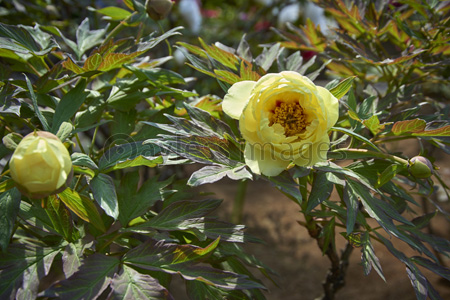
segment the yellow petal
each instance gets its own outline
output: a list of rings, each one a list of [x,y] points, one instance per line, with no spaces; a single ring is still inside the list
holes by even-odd
[[[242,113],[250,98],[251,93],[256,82],[252,81],[242,81],[236,83],[232,85],[223,99],[222,108],[225,113],[231,117],[235,119],[239,119]]]
[[[323,102],[326,112],[326,116],[328,125],[328,129],[335,125],[339,117],[339,104],[338,99],[331,94],[327,89],[319,86],[317,86],[318,94],[320,98],[324,101]]]
[[[286,169],[290,162],[286,160],[282,160],[273,155],[273,151],[269,150],[272,145],[268,144],[263,145],[259,144],[252,145],[249,143],[247,143],[244,151],[244,155],[246,163],[255,174],[262,174],[268,176],[277,176]]]
[[[319,142],[309,144],[302,152],[298,154],[298,157],[294,161],[295,164],[299,166],[311,166],[319,162],[327,161],[327,153],[329,149],[329,144],[330,144],[328,135],[324,135]]]

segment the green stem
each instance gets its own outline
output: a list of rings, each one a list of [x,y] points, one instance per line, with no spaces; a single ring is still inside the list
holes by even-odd
[[[165,38],[165,43],[166,43],[168,48],[169,56],[172,56],[172,49],[170,44],[168,40],[166,39]],[[157,22],[158,25],[162,33],[163,34],[164,34],[164,30],[160,22]]]
[[[103,46],[107,44],[107,42],[120,32],[122,29],[129,19],[134,16],[137,12],[133,12],[132,14],[125,19],[123,20],[110,32],[102,43],[101,46]]]
[[[406,160],[397,156],[385,153],[372,151],[371,150],[361,149],[349,148],[347,149],[339,149],[332,152],[337,152],[352,153],[369,155],[375,157],[382,158],[397,162],[406,166],[410,163]]]
[[[98,128],[98,125],[95,129],[92,139],[91,146],[90,144],[89,151],[89,156],[91,156],[95,143],[95,141],[99,126]]]
[[[80,149],[82,152],[82,153],[86,154],[86,153],[79,138],[78,134],[75,134],[76,139],[78,144],[79,144]]]
[[[243,214],[243,210],[244,206],[245,198],[248,182],[247,180],[241,180],[238,185],[238,189],[235,197],[233,206],[231,218],[231,222],[235,224],[239,224],[242,222]]]

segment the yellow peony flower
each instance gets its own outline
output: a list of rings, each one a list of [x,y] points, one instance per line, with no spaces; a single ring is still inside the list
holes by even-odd
[[[72,164],[70,155],[68,151],[59,139],[54,135],[48,132],[37,132],[30,134],[23,138],[15,150],[10,161],[10,168],[11,176],[22,193],[32,198],[42,198],[55,193],[59,192],[66,187],[66,183],[72,178]]]
[[[337,122],[339,114],[338,101],[327,89],[315,85],[310,79],[295,72],[287,71],[275,74],[268,74],[260,78],[257,82],[251,81],[244,81],[236,83],[230,88],[224,98],[222,106],[224,112],[231,117],[239,120],[239,127],[243,137],[246,141],[244,155],[246,163],[254,173],[269,176],[276,176],[286,169],[291,162],[299,166],[310,166],[322,161],[326,161],[329,144],[328,130]]]

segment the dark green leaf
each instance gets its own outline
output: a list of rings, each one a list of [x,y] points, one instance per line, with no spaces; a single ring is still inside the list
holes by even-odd
[[[441,265],[422,257],[418,256],[415,256],[411,258],[412,261],[426,268],[440,276],[450,281],[450,269],[446,268],[446,267]]]
[[[325,200],[329,198],[333,189],[333,183],[329,181],[326,175],[327,173],[318,171],[315,175],[308,201],[306,213],[308,213]]]
[[[231,129],[227,124],[222,121],[211,116],[209,112],[203,110],[189,105],[185,103],[184,106],[193,122],[197,125],[207,130],[210,136],[219,135],[219,137],[223,137],[226,133],[227,134],[232,137],[235,137]]]
[[[89,168],[93,170],[97,170],[98,168],[94,161],[87,155],[83,153],[75,152],[71,154],[72,164],[78,166],[85,167]]]
[[[116,273],[111,283],[111,292],[108,299],[115,300],[134,300],[138,299],[159,300],[171,300],[173,299],[168,290],[164,287],[154,278],[149,275],[140,273],[124,264],[119,273]]]
[[[62,98],[56,107],[55,114],[53,118],[52,128],[52,132],[56,133],[62,123],[69,120],[78,110],[81,105],[84,101],[88,93],[84,91],[87,83],[85,79],[81,79],[77,85],[66,94]]]
[[[34,28],[27,26],[20,25],[18,26],[8,25],[0,23],[0,48],[11,50],[19,53],[26,54],[30,53],[39,56],[47,55],[53,48],[59,48],[59,45],[55,41],[52,36],[41,31],[38,24]]]
[[[85,18],[82,22],[78,27],[76,32],[77,44],[77,48],[73,50],[76,52],[78,59],[81,59],[82,55],[89,49],[99,44],[103,41],[103,37],[107,31],[107,28],[94,30],[90,30],[89,18]]]
[[[378,258],[375,254],[372,245],[368,236],[365,232],[363,237],[362,240],[362,248],[361,250],[362,254],[361,258],[363,267],[364,267],[364,272],[366,276],[369,274],[373,267],[375,270],[384,281],[386,281]]]
[[[26,75],[24,74],[26,81],[29,93],[30,93],[30,99],[32,100],[34,111],[36,115],[40,121],[44,130],[46,131],[50,131],[50,128],[47,121],[39,109],[37,102],[36,96],[34,92],[33,87],[30,81]]]
[[[36,299],[40,280],[48,274],[54,258],[60,252],[59,248],[36,247],[21,245],[10,245],[8,252],[0,255],[0,299],[12,299],[23,300]]]
[[[346,184],[344,188],[343,199],[346,205],[347,209],[346,228],[346,233],[350,235],[353,231],[357,216],[359,209],[359,203],[357,195],[350,191],[348,185]]]
[[[3,252],[5,252],[9,244],[14,227],[15,221],[19,211],[20,205],[21,196],[19,191],[15,188],[13,188],[0,194],[0,247]]]
[[[72,300],[79,299],[95,299],[110,285],[111,281],[117,272],[119,266],[120,260],[113,256],[108,256],[96,253],[85,259],[77,272],[67,279],[59,282],[44,292],[44,295],[50,297],[57,297],[60,299]]]
[[[119,214],[118,202],[117,198],[116,191],[113,179],[109,176],[100,172],[99,174],[90,180],[89,184],[94,197],[94,198],[107,215],[111,216],[112,218],[117,219]]]
[[[275,177],[268,177],[267,180],[274,186],[284,194],[296,202],[300,204],[302,201],[302,196],[299,190],[299,186],[289,174],[288,172],[284,172],[279,175]]]
[[[230,272],[220,270],[205,266],[193,265],[188,261],[180,262],[176,259],[180,254],[187,253],[191,253],[197,251],[208,253],[209,251],[205,252],[204,248],[191,245],[184,245],[170,244],[149,240],[149,241],[129,251],[124,258],[124,262],[145,269],[153,271],[163,271],[172,274],[179,273],[185,280],[198,280],[217,287],[227,289],[236,289],[263,288],[263,286],[255,282],[251,281],[246,277]],[[195,255],[191,257],[195,260],[200,258],[204,255]]]
[[[215,209],[219,206],[222,201],[220,200],[211,200],[187,201],[178,201],[169,205],[165,208],[156,216],[151,219],[148,224],[150,226],[157,229],[177,228],[179,224],[189,219],[202,217]]]
[[[99,161],[99,167],[102,172],[106,172],[113,169],[119,164],[118,168],[125,165],[129,163],[132,164],[134,160],[137,163],[148,164],[154,164],[161,159],[154,156],[160,152],[160,148],[154,144],[148,143],[143,144],[142,142],[133,142],[115,146],[106,151]]]
[[[137,190],[139,178],[139,174],[136,172],[131,172],[126,174],[122,179],[120,187],[118,190],[119,220],[124,227],[133,219],[144,214],[159,200],[163,199],[163,189],[172,182],[172,177],[164,181],[158,181],[158,177],[154,176],[143,183],[139,190]]]

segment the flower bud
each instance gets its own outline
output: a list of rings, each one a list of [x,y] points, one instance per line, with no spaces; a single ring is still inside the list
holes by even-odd
[[[54,135],[48,132],[41,131],[32,133],[24,137],[15,150],[10,161],[10,171],[12,179],[15,181],[17,187],[22,193],[31,198],[37,199],[46,197],[46,196],[60,192],[66,188],[71,179],[73,174],[71,158],[68,151],[60,140]]]
[[[410,174],[417,178],[426,178],[430,177],[433,173],[433,166],[430,161],[426,158],[422,156],[415,156],[410,160],[409,165],[409,170]]]
[[[150,17],[151,18],[156,21],[165,19],[168,15],[170,12],[173,5],[173,2],[170,0],[147,0],[145,5],[147,13]]]

